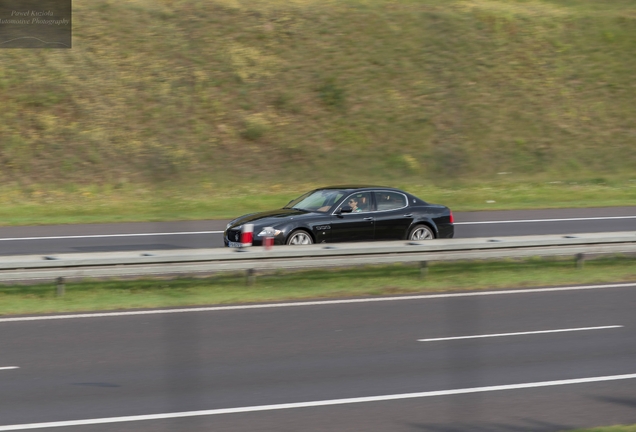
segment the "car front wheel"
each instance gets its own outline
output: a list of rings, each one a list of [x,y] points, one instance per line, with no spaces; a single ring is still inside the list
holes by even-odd
[[[425,225],[418,225],[413,228],[409,236],[409,240],[416,241],[426,240],[430,240],[436,238],[431,228]]]
[[[311,236],[305,231],[300,230],[292,233],[287,240],[286,245],[308,245],[313,244],[313,240]]]

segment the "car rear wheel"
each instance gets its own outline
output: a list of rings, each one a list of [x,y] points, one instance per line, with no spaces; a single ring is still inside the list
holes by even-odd
[[[425,225],[416,225],[412,230],[409,236],[409,240],[416,241],[426,240],[430,240],[436,238],[431,228]]]
[[[308,232],[301,230],[293,232],[287,240],[286,244],[291,245],[308,245],[313,244],[313,240],[311,236]]]

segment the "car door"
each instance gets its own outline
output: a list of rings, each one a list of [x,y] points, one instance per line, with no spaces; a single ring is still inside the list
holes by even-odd
[[[374,240],[374,214],[372,211],[372,198],[370,192],[360,192],[351,195],[340,204],[338,208],[331,217],[330,242],[345,242],[368,241]],[[349,199],[356,199],[361,205],[358,211],[347,213],[340,213],[341,206],[348,205]]]
[[[413,214],[409,211],[408,202],[408,198],[404,194],[394,191],[374,191],[373,194],[375,200],[376,210],[374,214],[375,230],[375,240],[400,240],[405,238],[407,232],[413,221]]]

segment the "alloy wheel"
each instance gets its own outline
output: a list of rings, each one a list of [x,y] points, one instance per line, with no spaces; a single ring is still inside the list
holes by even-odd
[[[288,239],[287,244],[290,245],[306,245],[313,244],[313,240],[309,234],[303,231],[299,231],[294,233],[293,233],[291,237]]]
[[[412,232],[410,236],[410,240],[418,241],[423,240],[430,240],[435,238],[433,233],[431,229],[426,226],[421,225],[421,226],[416,227]]]

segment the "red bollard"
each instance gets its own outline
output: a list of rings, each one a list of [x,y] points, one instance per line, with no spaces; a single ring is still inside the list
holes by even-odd
[[[274,244],[274,238],[270,236],[267,236],[263,238],[263,245],[265,249],[266,250],[271,250]]]
[[[245,224],[242,229],[241,236],[241,247],[247,247],[252,246],[253,240],[253,228],[254,228],[253,224]]]

